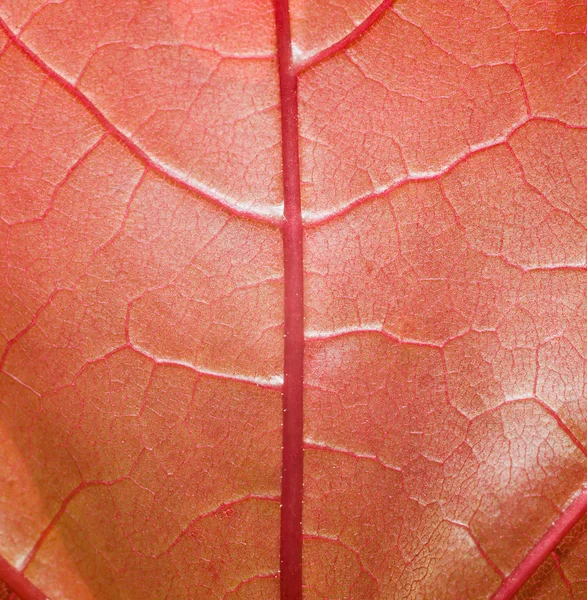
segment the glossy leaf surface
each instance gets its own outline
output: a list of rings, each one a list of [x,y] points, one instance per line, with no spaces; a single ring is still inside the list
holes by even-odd
[[[271,1],[3,0],[0,4],[0,428],[0,554],[51,600],[276,599],[280,597],[280,553],[299,542],[283,538],[282,445],[292,445],[282,407],[283,382],[303,414],[303,599],[478,599],[513,596],[510,575],[534,573],[519,598],[582,598],[587,579],[583,522],[566,534],[560,518],[580,519],[587,472],[587,293],[587,7],[583,2],[510,0],[290,1],[288,27],[278,20]],[[536,543],[565,538],[558,549],[531,563]],[[281,586],[282,599],[300,600],[301,590]],[[295,276],[296,250],[303,242],[303,272]],[[300,294],[291,294],[292,281],[304,287],[304,321]],[[290,332],[303,326],[304,339],[298,343]]]

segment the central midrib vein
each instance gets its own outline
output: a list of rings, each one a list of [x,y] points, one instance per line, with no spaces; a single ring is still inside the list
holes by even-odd
[[[298,111],[297,88],[298,79],[293,65],[288,0],[275,0],[277,49],[280,89],[284,204],[284,220],[282,228],[284,251],[284,300],[285,306],[284,329],[285,336],[283,402],[283,443],[280,560],[281,600],[302,600],[302,523],[303,451],[303,360],[304,356],[303,275],[303,228],[301,212],[298,135]]]

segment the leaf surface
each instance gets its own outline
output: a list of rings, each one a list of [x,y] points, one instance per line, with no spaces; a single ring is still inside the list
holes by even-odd
[[[586,509],[587,209],[587,9],[584,3],[456,0],[345,1],[267,0],[179,2],[3,0],[0,4],[0,356],[0,554],[22,580],[5,583],[24,600],[38,592],[54,600],[249,599],[328,600],[512,598],[582,598],[587,580],[583,515]]]

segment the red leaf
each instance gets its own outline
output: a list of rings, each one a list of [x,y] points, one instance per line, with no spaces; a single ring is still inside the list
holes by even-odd
[[[0,272],[0,428],[0,556],[1,594],[76,600],[138,599],[312,600],[513,598],[581,598],[587,594],[584,522],[573,528],[586,511],[587,249],[587,38],[587,5],[568,1],[403,0],[289,0],[211,0],[144,2],[137,0],[0,1]]]

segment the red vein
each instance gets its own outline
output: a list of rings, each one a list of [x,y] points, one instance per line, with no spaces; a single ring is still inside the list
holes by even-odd
[[[10,41],[30,60],[47,75],[53,79],[92,114],[105,130],[113,136],[137,157],[146,166],[167,180],[187,191],[197,194],[211,203],[237,216],[242,216],[257,221],[275,224],[280,224],[281,218],[253,211],[240,208],[235,201],[225,199],[197,186],[183,178],[173,174],[129,137],[120,130],[83,92],[50,66],[21,40],[9,27],[1,17],[0,19],[0,30],[4,31]]]
[[[491,598],[491,600],[511,600],[537,569],[548,557],[554,549],[587,511],[587,489],[584,489],[574,501],[563,511],[561,515],[508,577],[504,581],[500,587]]]
[[[304,221],[307,227],[317,227],[335,220],[347,214],[365,203],[382,198],[412,183],[428,181],[438,181],[466,162],[473,156],[497,147],[508,144],[517,132],[530,123],[535,122],[542,122],[560,125],[568,129],[586,131],[587,127],[580,125],[571,125],[557,118],[537,116],[523,118],[512,126],[508,132],[496,138],[483,143],[477,144],[452,159],[440,168],[430,173],[407,174],[397,179],[384,188],[365,194],[350,201],[346,204],[330,212],[324,213],[317,213],[307,212],[304,216]],[[525,268],[526,272],[535,268]],[[580,266],[576,268],[585,268]]]
[[[229,590],[224,594],[223,599],[224,600],[230,595],[236,593],[248,584],[254,581],[269,579],[276,579],[280,575],[277,573],[268,573],[262,574],[254,575],[245,580],[241,581],[237,586]]]
[[[95,481],[97,482],[83,482],[75,488],[65,497],[56,513],[48,524],[41,533],[33,547],[22,564],[21,570],[23,573],[34,558],[49,535],[56,527],[57,523],[61,518],[67,509],[72,500],[82,491],[86,488],[92,485],[108,485],[108,483],[106,482]]]
[[[560,578],[561,578],[567,589],[570,599],[574,600],[574,594],[571,583],[567,577],[560,563],[559,557],[558,557],[557,553],[553,551],[551,555]]]
[[[177,536],[164,553],[167,554],[187,535],[189,535],[190,531],[197,523],[216,515],[232,507],[246,502],[253,501],[276,502],[280,501],[280,497],[258,494],[248,494],[244,496],[222,502],[215,507],[194,517],[183,530]],[[158,558],[162,555],[158,555],[154,558]]]
[[[360,552],[337,537],[330,537],[316,533],[312,534],[308,534],[304,535],[304,539],[309,540],[323,542],[338,545],[354,555],[361,570],[368,578],[372,580],[378,590],[377,597],[380,597],[380,583],[372,572],[364,566],[363,561],[362,563]]]
[[[402,338],[393,333],[383,329],[383,323],[379,326],[352,327],[330,331],[322,331],[314,330],[306,333],[306,339],[310,342],[317,342],[328,341],[346,337],[356,336],[364,334],[376,334],[388,339],[397,344],[420,346],[437,349],[443,349],[448,343],[464,336],[469,330],[457,334],[446,339],[446,341],[438,342],[420,340],[413,338]]]
[[[4,351],[0,357],[0,371],[4,371],[4,366],[8,355],[12,347],[37,324],[38,319],[40,315],[53,301],[55,297],[62,289],[58,288],[51,293],[46,301],[34,312],[30,321],[26,326],[10,339],[7,342]]]
[[[365,460],[372,461],[384,469],[393,471],[399,473],[403,472],[401,468],[384,462],[376,455],[363,454],[350,449],[338,447],[306,439],[304,442],[304,449],[309,450],[339,454],[341,454],[352,458],[356,460]]]
[[[413,174],[409,173],[397,179],[384,188],[365,194],[330,212],[322,214],[318,213],[305,215],[305,223],[310,227],[323,225],[349,213],[356,208],[368,202],[382,198],[412,183],[432,181],[438,181],[455,170],[474,156],[508,143],[516,132],[532,121],[553,121],[553,119],[547,119],[540,117],[529,117],[515,123],[507,133],[496,139],[471,147],[448,162],[440,168],[428,173]]]
[[[483,547],[478,539],[474,534],[470,526],[447,518],[446,522],[464,530],[476,547],[481,556],[492,570],[497,574],[500,579],[504,580],[504,573],[491,558]]]
[[[39,550],[48,537],[56,528],[58,522],[64,514],[70,504],[81,492],[90,487],[101,486],[109,487],[126,479],[124,476],[122,478],[106,481],[95,480],[82,482],[75,488],[63,499],[59,508],[50,521],[40,534],[36,542],[33,547],[25,558],[20,569],[23,574],[37,554]]]
[[[487,414],[501,410],[502,407],[513,404],[531,402],[541,407],[545,413],[555,420],[558,426],[567,436],[577,449],[587,457],[587,449],[575,435],[572,431],[555,411],[547,404],[534,396],[530,396],[526,397],[506,400],[487,410],[483,414]]]
[[[61,180],[54,188],[50,198],[48,205],[41,215],[28,219],[24,219],[17,222],[19,224],[38,222],[40,222],[44,220],[54,208],[57,196],[61,191],[69,182],[74,173],[83,165],[86,160],[104,141],[107,137],[108,133],[104,133],[84,151],[79,156],[68,168]]]
[[[42,592],[19,571],[0,555],[0,579],[6,583],[11,590],[19,596],[21,600],[46,600],[47,596]]]
[[[237,374],[209,370],[187,361],[178,360],[162,357],[158,357],[152,354],[135,343],[127,342],[127,343],[108,352],[107,354],[89,362],[97,362],[123,349],[128,348],[142,355],[151,360],[158,365],[171,365],[185,368],[201,376],[216,379],[231,381],[238,383],[253,385],[262,389],[275,390],[282,389],[282,384],[277,377],[273,377],[266,379],[258,379],[253,376],[249,376]]]
[[[298,126],[297,75],[293,64],[288,0],[275,0],[277,47],[280,87],[284,204],[284,222],[282,227],[284,250],[285,341],[284,356],[282,496],[280,548],[281,600],[302,600],[302,523],[303,449],[303,365],[304,343],[303,290],[303,255],[302,250],[303,232],[299,167]]]
[[[325,60],[338,52],[343,50],[349,46],[363,35],[385,12],[392,5],[394,0],[383,0],[365,19],[343,38],[312,56],[296,64],[296,69],[298,73]]]

